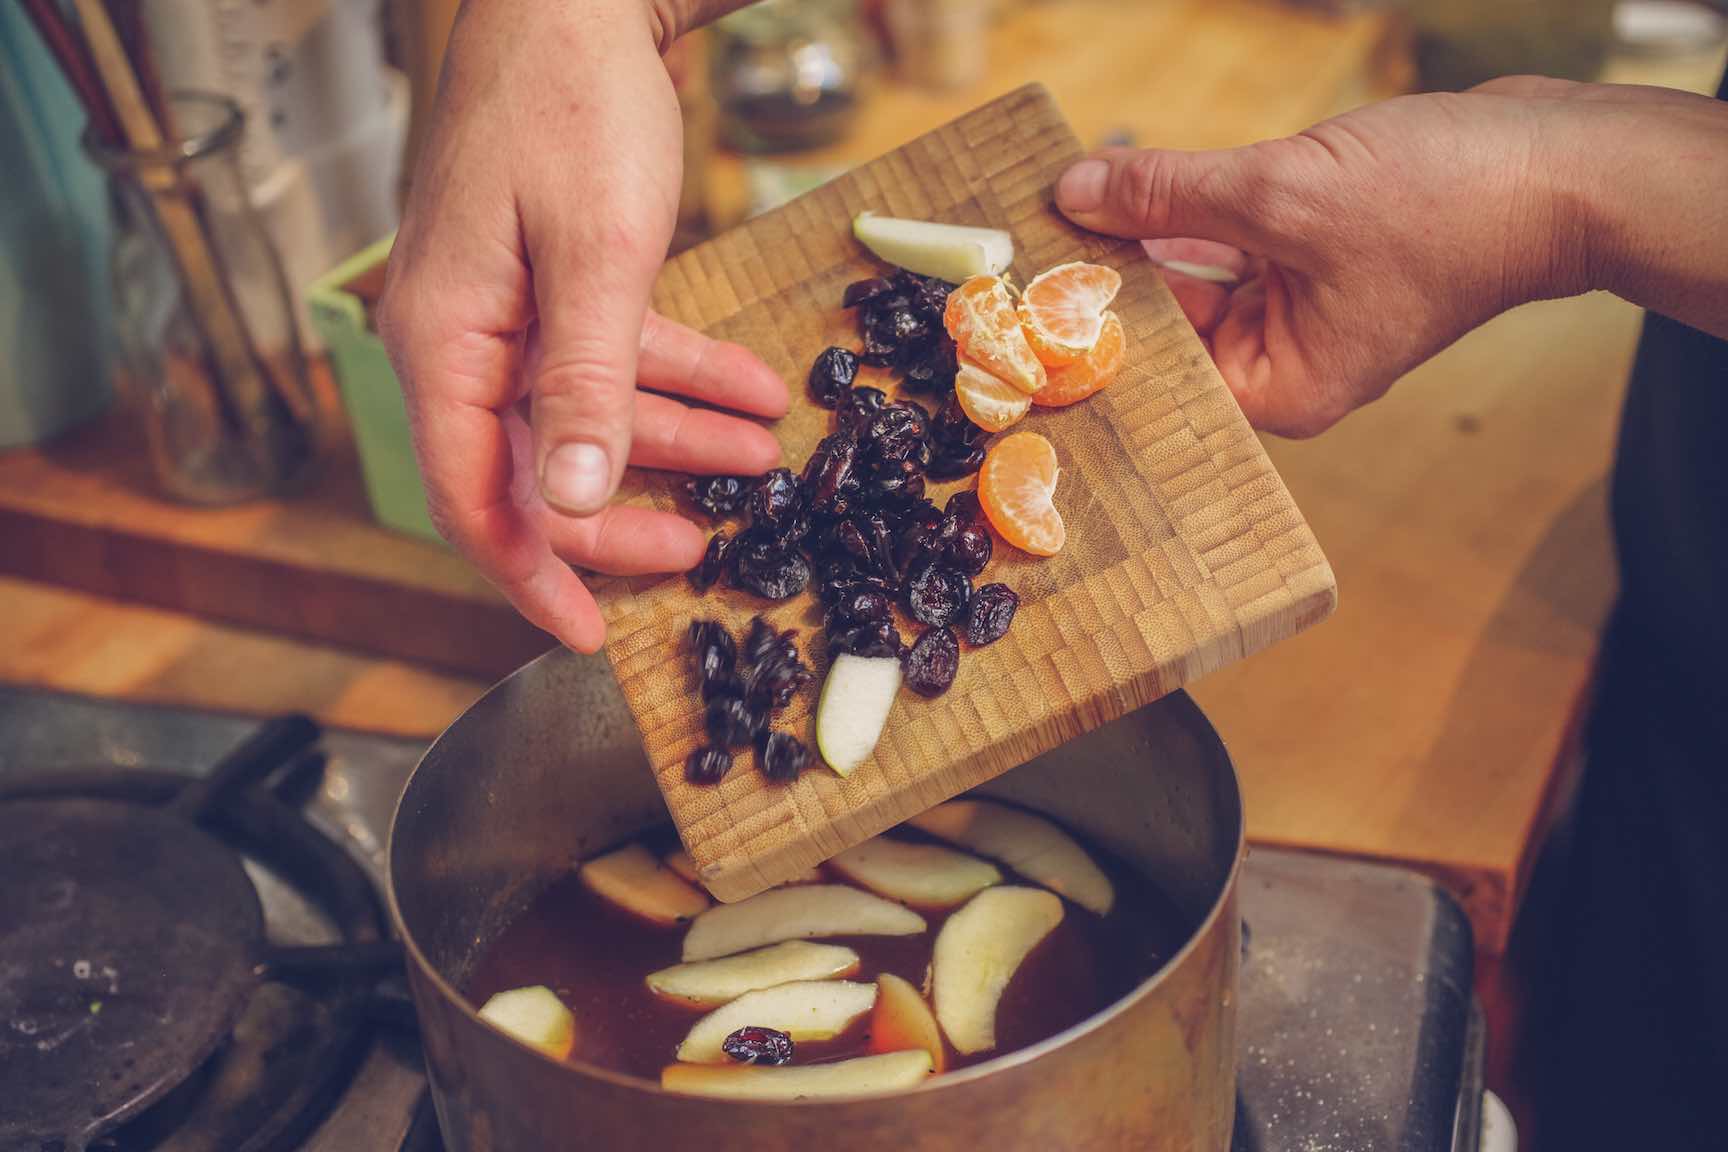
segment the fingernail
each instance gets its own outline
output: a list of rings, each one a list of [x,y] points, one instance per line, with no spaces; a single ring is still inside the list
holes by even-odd
[[[580,442],[572,442],[555,447],[546,457],[541,474],[542,495],[548,503],[562,510],[577,513],[589,513],[597,510],[606,500],[610,474],[606,453],[596,445]]]
[[[1057,206],[1065,212],[1087,213],[1095,211],[1103,205],[1110,169],[1109,163],[1101,159],[1088,159],[1070,167],[1059,180],[1056,192]]]

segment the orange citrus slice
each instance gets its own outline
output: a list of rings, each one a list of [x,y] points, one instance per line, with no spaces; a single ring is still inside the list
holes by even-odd
[[[972,423],[989,432],[999,432],[1023,419],[1034,399],[962,355],[955,381],[955,392],[960,406]]]
[[[1121,277],[1113,268],[1075,261],[1050,268],[1033,279],[1022,294],[1019,313],[1029,344],[1046,367],[1063,366],[1083,358],[1100,339],[1105,311],[1120,290]]]
[[[1021,432],[1005,437],[989,449],[979,475],[978,494],[982,509],[994,529],[1010,544],[1034,555],[1051,556],[1061,549],[1065,541],[1065,526],[1052,501],[1060,468],[1051,442],[1035,432]]]
[[[945,327],[961,352],[989,372],[1029,395],[1045,385],[1045,369],[1028,342],[1007,289],[1000,276],[976,276],[965,281],[949,295],[944,316]]]
[[[1036,405],[1053,407],[1069,405],[1085,398],[1102,389],[1114,379],[1122,366],[1125,350],[1125,333],[1119,318],[1114,312],[1107,312],[1104,317],[1103,329],[1092,350],[1079,360],[1065,366],[1049,370],[1047,385],[1031,398]]]

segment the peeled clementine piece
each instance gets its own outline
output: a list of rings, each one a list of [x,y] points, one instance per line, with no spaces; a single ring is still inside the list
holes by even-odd
[[[1048,556],[1060,551],[1065,541],[1065,526],[1052,501],[1059,473],[1057,457],[1049,441],[1035,432],[1021,432],[1005,437],[989,449],[979,474],[978,493],[980,504],[993,528],[1010,544],[1034,555]]]
[[[949,295],[944,316],[945,326],[960,352],[989,372],[1029,395],[1045,385],[1045,367],[1033,352],[1005,284],[999,276],[976,276],[965,281]]]
[[[1114,379],[1122,366],[1125,350],[1125,333],[1119,318],[1114,312],[1106,312],[1104,319],[1103,330],[1092,350],[1079,360],[1062,367],[1049,369],[1047,386],[1032,397],[1032,403],[1048,407],[1064,406],[1082,400],[1105,387]]]
[[[1049,368],[1073,363],[1088,354],[1100,338],[1105,311],[1120,289],[1121,277],[1113,268],[1075,261],[1048,269],[1032,280],[1022,294],[1019,313],[1029,343],[1040,360]]]
[[[1025,416],[1034,399],[965,357],[961,357],[954,387],[959,404],[972,423],[989,432],[999,432],[1016,423]]]

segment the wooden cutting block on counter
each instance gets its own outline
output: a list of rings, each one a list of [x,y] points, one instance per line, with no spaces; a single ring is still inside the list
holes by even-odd
[[[947,694],[929,701],[903,689],[872,759],[843,780],[817,762],[789,786],[767,783],[747,750],[719,786],[693,786],[682,777],[685,758],[703,742],[701,704],[684,637],[693,617],[719,618],[740,636],[753,614],[797,631],[807,659],[820,674],[827,662],[815,590],[776,604],[721,585],[698,594],[683,576],[616,578],[598,587],[610,628],[607,648],[670,811],[709,889],[723,901],[745,898],[901,821],[1211,671],[1321,621],[1336,603],[1334,576],[1316,540],[1158,273],[1137,245],[1076,230],[1052,207],[1053,183],[1082,150],[1046,90],[1028,85],[673,260],[660,278],[654,303],[664,314],[759,353],[790,384],[794,407],[774,429],[795,472],[832,425],[832,414],[810,402],[804,380],[815,356],[829,345],[858,346],[854,315],[840,306],[843,288],[882,267],[851,238],[850,221],[858,211],[1004,228],[1014,235],[1018,284],[1058,262],[1085,260],[1109,264],[1124,277],[1115,306],[1129,339],[1124,369],[1111,387],[1072,408],[1034,409],[1021,425],[1050,439],[1062,464],[1055,502],[1067,525],[1067,547],[1050,560],[1024,555],[1000,540],[981,582],[1004,581],[1021,595],[1021,607],[1008,635],[987,648],[962,648],[959,676]],[[670,509],[684,505],[672,479],[631,473],[628,498]],[[776,722],[815,748],[813,720],[820,685],[813,685]],[[976,478],[930,487],[938,504]],[[865,368],[857,381],[892,389],[887,373]]]

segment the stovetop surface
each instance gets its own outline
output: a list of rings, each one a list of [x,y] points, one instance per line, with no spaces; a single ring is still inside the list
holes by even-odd
[[[1471,932],[1458,906],[1423,877],[1406,871],[1332,858],[1260,849],[1252,853],[1242,876],[1241,903],[1246,926],[1239,1015],[1240,1075],[1235,1152],[1473,1152],[1474,1137],[1454,1142],[1454,1132],[1475,1133],[1474,1108],[1480,1096],[1480,1038],[1471,1021]],[[0,778],[68,767],[114,765],[201,772],[257,725],[254,717],[125,704],[0,686]],[[321,788],[306,807],[311,820],[351,850],[382,884],[385,841],[396,800],[423,747],[417,742],[331,731],[323,743],[330,757]],[[303,1152],[396,1152],[407,1147],[425,1085],[415,1044],[386,1034],[373,1046],[345,1100],[303,1146]],[[265,879],[260,886],[273,929],[297,942],[320,943],[330,932],[313,908]],[[413,1148],[426,1146],[424,1115]]]

